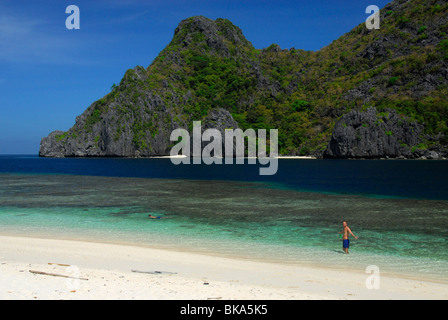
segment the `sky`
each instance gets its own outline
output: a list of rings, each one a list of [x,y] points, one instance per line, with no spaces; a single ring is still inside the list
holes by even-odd
[[[147,68],[162,49],[170,42],[176,28],[180,21],[192,16],[202,15],[212,19],[227,18],[242,29],[244,35],[256,48],[263,49],[276,42],[283,49],[295,48],[314,51],[326,46],[367,19],[366,9],[370,4],[382,8],[391,0],[297,0],[293,1],[273,0],[108,0],[0,0],[0,154],[38,154],[40,140],[55,130],[67,131],[74,125],[76,118],[92,103],[109,93],[113,84],[118,84],[126,71],[138,65]],[[80,29],[67,29],[66,21],[72,13],[66,13],[66,8],[71,5],[79,7]]]

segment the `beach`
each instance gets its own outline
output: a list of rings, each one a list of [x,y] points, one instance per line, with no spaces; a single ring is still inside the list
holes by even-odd
[[[329,299],[333,300],[376,299],[382,300],[415,299],[448,299],[448,284],[432,282],[421,279],[407,279],[394,275],[380,275],[380,289],[367,289],[366,282],[369,276],[364,270],[346,270],[267,262],[154,248],[115,244],[52,239],[46,239],[10,236],[0,236],[0,299],[20,299],[33,300],[62,299],[67,300],[90,299],[207,300],[320,300]]]

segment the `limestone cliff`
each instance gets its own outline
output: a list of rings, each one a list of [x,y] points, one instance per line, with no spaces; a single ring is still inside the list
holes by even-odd
[[[368,30],[363,22],[348,33],[316,52],[306,51],[293,48],[283,49],[275,44],[263,49],[256,49],[244,36],[242,30],[225,19],[212,20],[201,16],[184,19],[175,30],[172,40],[147,68],[138,66],[127,71],[119,84],[113,86],[110,93],[90,105],[68,132],[55,131],[41,141],[40,156],[67,157],[105,156],[128,157],[167,155],[172,145],[169,139],[171,131],[177,128],[192,129],[192,121],[204,121],[204,127],[255,129],[279,129],[279,153],[285,155],[314,155],[318,157],[369,158],[397,157],[414,158],[420,157],[439,158],[448,156],[448,2],[440,0],[394,0],[381,10],[381,30]]]

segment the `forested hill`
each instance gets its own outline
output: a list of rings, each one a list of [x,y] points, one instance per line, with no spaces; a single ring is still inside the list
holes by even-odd
[[[244,36],[242,30],[225,19],[212,20],[201,16],[189,18],[180,22],[171,41],[148,68],[136,67],[127,71],[120,83],[112,86],[110,93],[90,106],[77,118],[74,126],[67,132],[55,131],[41,141],[40,155],[51,157],[76,156],[114,156],[127,157],[161,155],[169,154],[172,144],[169,140],[170,132],[177,128],[191,129],[193,120],[202,120],[208,127],[254,129],[279,129],[279,153],[285,155],[310,155],[341,158],[420,157],[438,158],[447,156],[448,132],[448,2],[440,0],[395,0],[381,10],[380,30],[369,30],[363,21],[351,31],[317,52],[311,52],[293,48],[283,49],[274,44],[264,49],[256,49]]]

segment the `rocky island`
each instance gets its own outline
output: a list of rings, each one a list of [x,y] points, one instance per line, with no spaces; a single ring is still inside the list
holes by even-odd
[[[364,22],[319,51],[306,51],[294,48],[282,49],[275,44],[263,49],[256,49],[244,36],[242,30],[225,19],[212,20],[202,16],[193,17],[183,20],[176,29],[172,40],[147,68],[139,66],[128,70],[119,84],[112,86],[111,92],[89,106],[68,131],[55,131],[41,140],[40,157],[144,157],[168,155],[173,144],[169,138],[172,131],[178,128],[191,130],[193,121],[202,121],[205,128],[218,128],[221,132],[227,128],[279,129],[279,154],[337,158],[421,158],[440,159],[448,156],[448,5],[445,1],[407,0],[394,0],[381,10],[381,30],[368,30]]]

